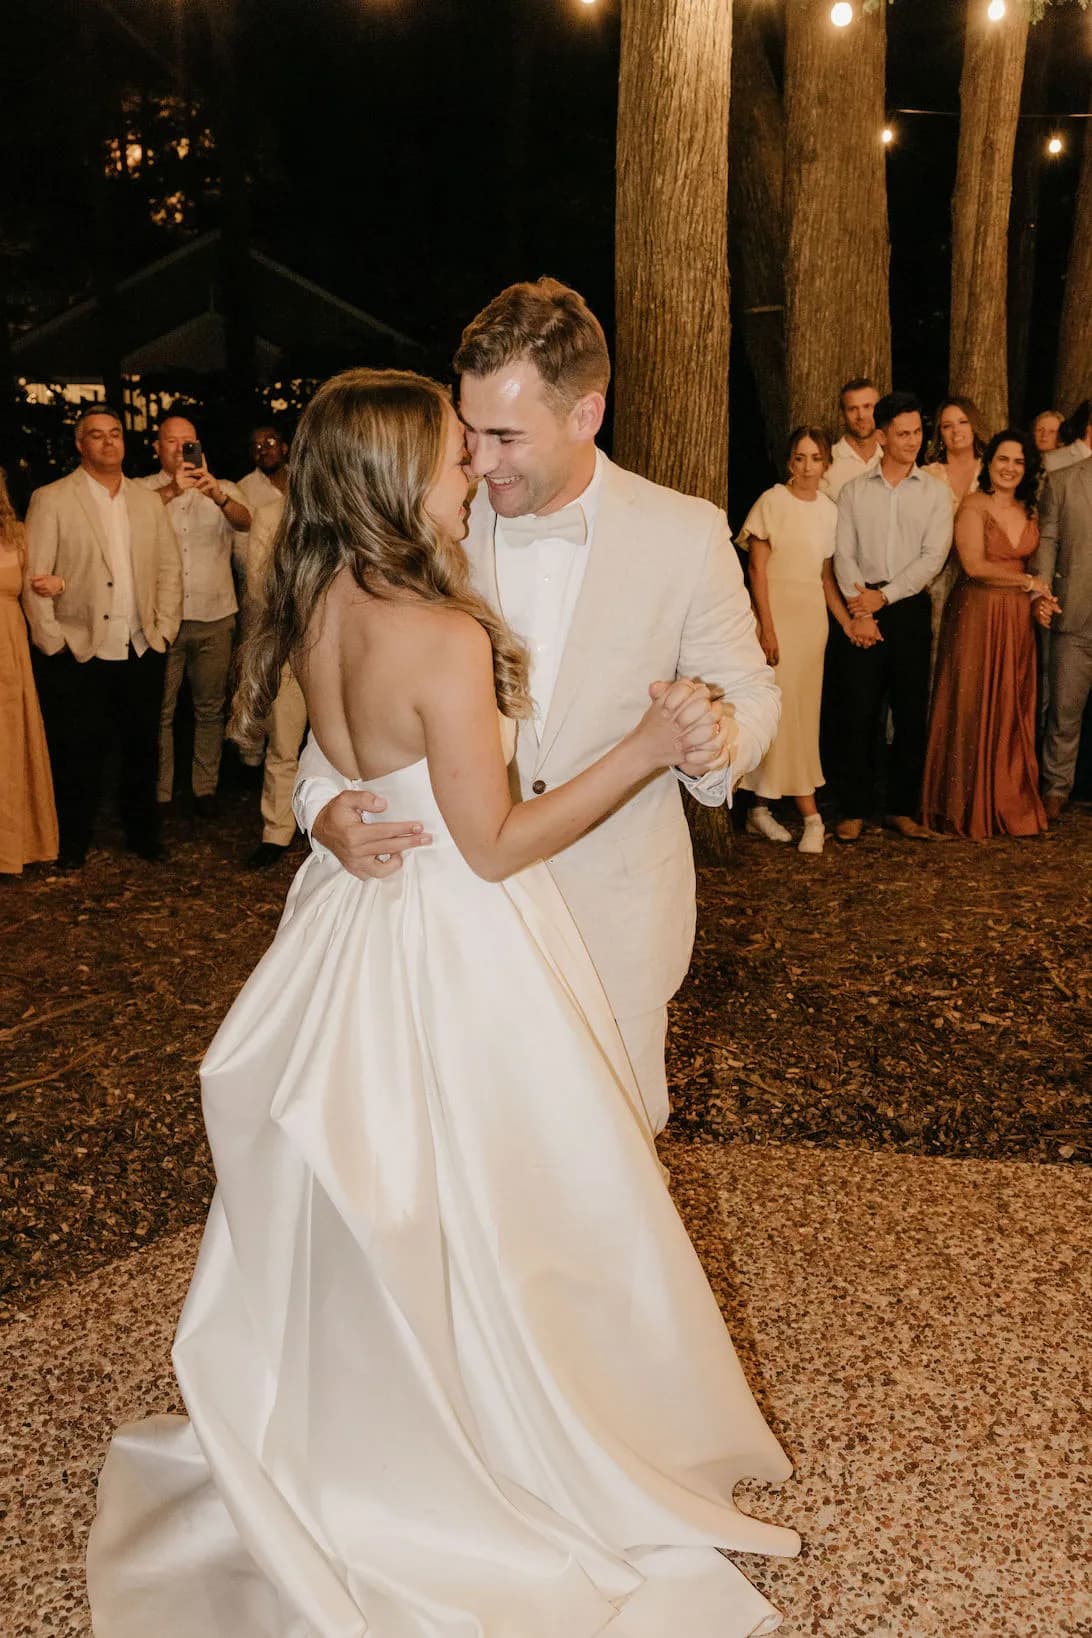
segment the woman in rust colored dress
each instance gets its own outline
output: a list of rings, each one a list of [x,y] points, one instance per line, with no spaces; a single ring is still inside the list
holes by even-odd
[[[1053,601],[1050,586],[1026,569],[1039,541],[1034,505],[1039,462],[1033,444],[1022,433],[1007,429],[991,439],[984,453],[978,492],[966,496],[956,517],[955,542],[961,570],[944,609],[935,674],[923,790],[923,822],[930,828],[977,840],[997,835],[1028,836],[1044,832],[1048,822],[1038,792],[1038,766],[1035,751],[1036,648],[1031,602],[1042,595]]]
[[[23,533],[9,499],[4,475],[0,470],[0,874],[19,874],[27,863],[56,859],[58,848],[58,833],[51,774],[41,714],[32,671],[26,627],[19,598],[23,587],[24,558]],[[51,594],[54,577],[35,577],[42,593]]]

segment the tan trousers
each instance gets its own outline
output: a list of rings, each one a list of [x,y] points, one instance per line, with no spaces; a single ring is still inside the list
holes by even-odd
[[[299,750],[307,728],[307,712],[303,694],[289,667],[285,664],[279,691],[274,701],[269,721],[261,800],[263,826],[262,841],[286,847],[293,841],[297,829],[291,801],[297,771]]]
[[[653,1132],[658,1135],[666,1125],[670,1114],[665,1063],[665,1049],[668,1014],[666,1006],[634,1017],[616,1019]]]
[[[216,794],[223,742],[227,686],[232,657],[235,615],[212,621],[183,620],[176,639],[167,652],[161,710],[157,801],[170,802],[174,792],[174,715],[184,673],[188,679],[194,708],[194,742],[191,779],[194,796],[204,797]]]

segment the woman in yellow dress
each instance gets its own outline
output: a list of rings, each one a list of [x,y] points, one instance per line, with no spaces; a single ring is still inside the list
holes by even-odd
[[[25,562],[24,534],[9,497],[4,474],[0,470],[0,874],[20,874],[27,863],[56,859],[58,848],[58,832],[51,773],[41,713],[32,672],[26,626],[20,602]],[[35,580],[31,594],[37,595]]]

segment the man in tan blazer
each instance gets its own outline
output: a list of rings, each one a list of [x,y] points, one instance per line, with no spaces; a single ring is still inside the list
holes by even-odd
[[[548,279],[509,287],[468,326],[455,358],[471,471],[482,481],[472,507],[465,545],[476,584],[529,647],[535,718],[520,725],[516,756],[521,794],[527,800],[579,773],[631,729],[645,709],[650,681],[697,677],[723,691],[720,765],[697,781],[683,767],[648,782],[602,822],[549,863],[603,982],[627,1048],[652,1126],[660,1131],[669,1116],[664,1057],[668,1002],[688,970],[695,928],[695,876],[680,782],[709,806],[725,802],[737,780],[760,761],[776,730],[780,696],[756,638],[754,619],[723,513],[706,501],[659,487],[613,464],[595,447],[611,368],[602,329],[577,292]],[[423,841],[399,824],[360,825],[361,816],[379,807],[365,792],[350,792],[310,738],[301,758],[295,810],[303,828],[358,876],[378,875],[398,867],[400,851]]]
[[[52,765],[60,831],[60,863],[69,869],[82,866],[92,837],[103,765],[113,743],[121,749],[120,812],[129,847],[147,859],[162,859],[155,791],[159,717],[165,652],[178,630],[183,599],[178,547],[161,503],[151,492],[123,476],[124,434],[119,415],[98,405],[80,416],[74,433],[80,464],[73,473],[34,492],[26,519],[27,562],[23,601],[34,647],[35,667]]]

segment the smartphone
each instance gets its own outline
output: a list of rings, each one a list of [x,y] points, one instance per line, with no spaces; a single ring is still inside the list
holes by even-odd
[[[182,448],[182,458],[185,463],[198,467],[202,465],[202,447],[200,441],[184,441]]]

